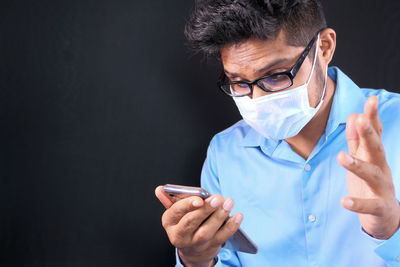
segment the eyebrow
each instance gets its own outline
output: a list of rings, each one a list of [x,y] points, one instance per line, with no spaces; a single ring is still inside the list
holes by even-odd
[[[257,76],[258,75],[261,75],[267,72],[267,70],[277,65],[283,63],[281,62],[290,61],[294,59],[284,58],[279,58],[271,63],[256,71]],[[240,77],[240,74],[228,72],[228,71],[224,69],[224,72],[228,75],[234,78],[239,77]]]

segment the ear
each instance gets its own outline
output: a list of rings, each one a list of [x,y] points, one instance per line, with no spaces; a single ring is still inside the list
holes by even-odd
[[[335,51],[336,43],[336,33],[333,29],[329,28],[324,29],[320,34],[320,42],[319,44],[323,62],[327,65],[330,63],[333,57]]]

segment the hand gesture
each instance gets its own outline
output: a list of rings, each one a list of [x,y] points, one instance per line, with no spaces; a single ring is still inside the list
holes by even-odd
[[[341,203],[344,208],[358,213],[361,224],[364,230],[369,234],[378,239],[388,239],[399,229],[400,221],[400,206],[395,194],[395,190],[392,179],[391,172],[386,160],[384,148],[382,142],[382,124],[379,117],[377,109],[378,105],[378,98],[372,95],[367,101],[364,107],[364,113],[360,114],[351,114],[347,120],[346,129],[346,136],[349,150],[349,154],[341,151],[338,155],[338,160],[341,165],[348,170],[347,175],[347,185],[349,196],[342,198]]]

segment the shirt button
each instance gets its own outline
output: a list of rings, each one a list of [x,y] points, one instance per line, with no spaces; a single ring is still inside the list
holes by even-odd
[[[314,222],[316,219],[317,218],[313,215],[309,215],[308,218],[309,222]]]
[[[304,167],[304,168],[306,171],[310,171],[311,170],[311,166],[308,164],[307,163]]]

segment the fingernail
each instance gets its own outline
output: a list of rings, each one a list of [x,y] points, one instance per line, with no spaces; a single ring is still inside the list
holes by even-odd
[[[198,207],[202,206],[202,202],[198,200],[194,200],[192,203],[193,207]]]
[[[243,218],[243,215],[242,214],[238,214],[238,216],[237,214],[234,220],[234,221],[236,224],[240,224]]]
[[[220,202],[218,198],[214,198],[210,203],[210,206],[213,208],[217,208],[220,204]]]
[[[227,199],[227,201],[226,199],[223,205],[223,209],[226,211],[230,211],[232,209],[233,205],[233,201],[231,199]]]
[[[354,158],[347,154],[345,154],[345,160],[348,165],[350,165],[354,163]]]
[[[345,199],[344,202],[345,207],[349,208],[353,207],[354,203],[354,201],[350,199]]]

